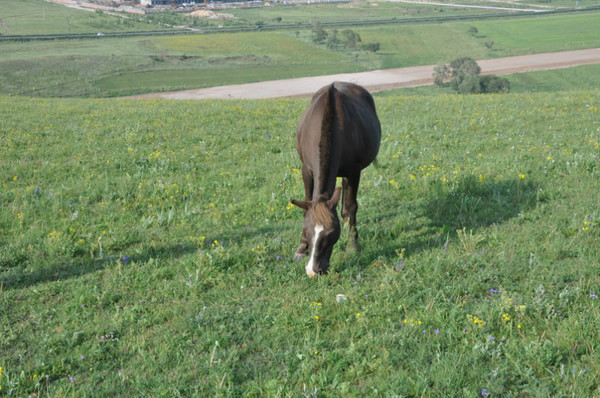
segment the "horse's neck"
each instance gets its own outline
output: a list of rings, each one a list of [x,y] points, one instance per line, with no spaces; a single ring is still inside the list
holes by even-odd
[[[319,165],[324,167],[317,168],[314,176],[314,180],[313,199],[316,199],[320,197],[327,199],[331,197],[335,189],[337,173],[337,169],[331,160],[327,164]]]

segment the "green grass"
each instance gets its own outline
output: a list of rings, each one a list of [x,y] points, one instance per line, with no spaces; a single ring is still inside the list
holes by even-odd
[[[600,65],[583,65],[583,66],[561,69],[513,74],[502,76],[510,81],[510,93],[549,92],[579,90],[586,87],[600,87]],[[455,93],[447,83],[444,87],[428,86],[388,90],[376,93],[377,97],[403,95],[430,95],[451,94]]]
[[[578,67],[566,69],[534,72],[516,74],[509,76],[512,92],[559,91],[580,89],[586,87],[600,87],[600,65],[586,65]]]
[[[423,6],[395,3],[378,3],[366,2],[322,4],[295,6],[286,6],[275,4],[269,7],[232,9],[215,12],[235,15],[233,19],[216,20],[193,18],[186,13],[162,12],[149,14],[144,16],[124,13],[120,16],[115,13],[87,10],[79,10],[41,0],[3,0],[0,6],[0,35],[20,35],[37,34],[117,32],[144,30],[162,30],[169,29],[166,25],[202,28],[215,28],[219,26],[239,26],[274,25],[307,24],[354,20],[378,20],[394,18],[407,18],[433,16],[447,16],[492,13],[488,10],[446,8],[435,6]]]
[[[258,21],[263,25],[270,25],[317,24],[347,21],[369,21],[397,19],[405,19],[427,17],[443,17],[461,15],[492,14],[496,11],[468,8],[464,9],[449,7],[382,2],[358,1],[353,2],[313,4],[309,6],[305,4],[292,6],[278,6],[255,8],[245,8],[226,10],[222,12],[234,15],[238,19],[229,22],[234,23],[242,21],[247,21],[249,25],[256,25]]]
[[[600,393],[598,336],[600,280],[596,267],[599,256],[600,178],[599,91],[477,96],[393,96],[375,99],[384,131],[378,168],[370,167],[363,172],[358,220],[363,252],[345,254],[345,232],[333,252],[331,273],[311,281],[304,273],[304,265],[290,262],[300,238],[302,211],[288,207],[289,198],[302,196],[300,164],[294,148],[294,127],[308,100],[228,101],[160,101],[0,98],[0,358],[2,395],[10,396],[290,396],[313,393],[326,396],[480,396],[483,388],[495,396],[594,396]],[[346,294],[348,301],[336,305],[335,295]]]
[[[496,21],[480,21],[469,23],[394,25],[355,28],[365,43],[380,42],[381,50],[376,54],[364,51],[334,51],[312,43],[309,30],[226,34],[194,35],[167,37],[109,38],[85,40],[68,40],[21,42],[0,42],[0,94],[51,97],[103,97],[134,94],[143,92],[195,88],[272,79],[432,64],[451,61],[458,56],[470,56],[477,59],[570,49],[600,47],[600,13],[579,14]],[[475,36],[468,33],[471,26],[477,26],[479,33]],[[495,42],[490,50],[485,44],[490,40]]]
[[[121,32],[147,30],[167,30],[168,28],[140,20],[139,16],[126,14],[122,16],[111,15],[106,13],[86,10],[79,10],[41,0],[3,0],[0,4],[0,35],[32,35],[73,33]]]

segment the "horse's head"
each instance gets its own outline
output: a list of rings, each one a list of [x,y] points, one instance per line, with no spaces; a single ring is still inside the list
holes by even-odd
[[[340,225],[338,216],[336,210],[340,197],[341,189],[337,188],[331,198],[327,200],[322,198],[310,201],[302,201],[292,200],[293,204],[305,210],[303,228],[303,232],[309,244],[310,258],[306,270],[308,276],[312,278],[316,275],[325,273],[329,267],[329,261],[333,247],[340,237]]]

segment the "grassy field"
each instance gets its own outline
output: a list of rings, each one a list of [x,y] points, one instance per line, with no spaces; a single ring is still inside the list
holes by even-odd
[[[360,2],[287,6],[277,4],[267,7],[263,7],[217,10],[217,14],[229,14],[234,18],[218,19],[194,18],[187,13],[169,12],[152,13],[144,16],[103,12],[91,10],[74,9],[42,0],[3,0],[0,6],[0,35],[54,34],[61,33],[76,33],[119,32],[141,30],[165,30],[168,25],[184,27],[207,28],[215,28],[219,26],[241,26],[307,24],[354,20],[380,20],[394,18],[413,18],[435,16],[470,15],[495,12],[489,10],[405,4],[386,2]]]
[[[263,25],[300,24],[313,24],[350,21],[368,21],[396,19],[405,19],[425,17],[439,17],[463,15],[493,14],[500,11],[466,8],[461,8],[425,5],[407,4],[391,2],[354,1],[350,2],[329,4],[325,3],[320,4],[316,3],[309,6],[305,4],[292,6],[277,6],[257,8],[245,8],[225,10],[221,12],[233,15],[235,19],[229,21],[225,20],[224,23],[235,24],[246,21],[249,26],[259,24]]]
[[[0,94],[51,97],[101,97],[125,95],[156,91],[196,88],[262,80],[358,71],[449,62],[458,56],[470,56],[477,59],[570,49],[600,47],[600,13],[579,14],[496,21],[474,21],[470,23],[395,25],[355,28],[365,43],[378,42],[382,45],[379,52],[332,50],[323,45],[313,44],[310,30],[227,34],[195,35],[171,37],[110,38],[86,40],[67,40],[23,42],[0,42]],[[473,25],[479,30],[476,36],[468,32]]]
[[[117,16],[100,12],[74,9],[42,0],[3,0],[0,4],[0,35],[58,34],[69,33],[121,32],[147,30],[165,30],[169,28],[140,20],[139,16],[129,15]]]
[[[586,65],[572,68],[512,74],[513,75],[502,76],[510,81],[510,93],[551,92],[578,90],[587,87],[600,87],[600,65]],[[430,86],[389,90],[378,92],[374,94],[379,97],[403,95],[430,95],[451,94],[455,93],[448,84],[444,87]]]
[[[363,250],[360,254],[344,253],[345,233],[333,252],[331,273],[313,280],[306,278],[303,265],[290,262],[301,233],[301,211],[289,206],[289,198],[302,196],[300,163],[294,149],[294,127],[308,100],[176,102],[157,101],[0,98],[0,385],[3,396],[316,396],[592,396],[600,394],[599,342],[598,337],[600,279],[598,272],[600,218],[600,91],[478,96],[388,96],[375,99],[384,131],[378,166],[364,171],[360,193],[359,228]],[[345,294],[348,300],[337,305],[336,294]]]

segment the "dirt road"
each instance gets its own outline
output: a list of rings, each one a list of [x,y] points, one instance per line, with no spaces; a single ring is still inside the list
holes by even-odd
[[[434,65],[372,71],[356,73],[348,73],[260,82],[171,92],[155,93],[136,96],[131,98],[197,99],[256,99],[311,96],[321,87],[335,81],[349,81],[362,85],[373,92],[393,88],[425,86],[434,84],[432,76]],[[600,48],[530,55],[482,60],[477,60],[483,74],[503,75],[521,72],[566,68],[580,65],[600,63]]]

